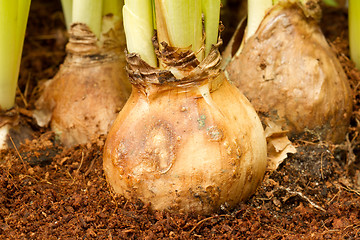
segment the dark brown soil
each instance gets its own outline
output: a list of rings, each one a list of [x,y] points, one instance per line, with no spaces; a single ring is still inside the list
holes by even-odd
[[[358,87],[360,82],[360,73],[349,59],[347,23],[347,14],[345,10],[326,8],[321,25],[325,34],[341,62],[348,76],[354,91],[354,113],[346,142],[336,146],[313,140],[294,141],[298,152],[287,159],[278,170],[267,176],[255,195],[245,203],[230,211],[225,208],[210,216],[200,216],[161,212],[150,212],[149,207],[136,200],[128,200],[111,194],[102,170],[102,154],[105,137],[100,138],[88,144],[66,149],[58,143],[53,133],[46,129],[39,129],[30,116],[38,82],[54,76],[65,55],[64,51],[67,40],[59,1],[33,0],[24,48],[17,101],[20,112],[20,122],[33,131],[32,138],[23,144],[8,150],[0,152],[0,239],[155,239],[162,238],[185,239],[351,239],[360,239],[360,163],[359,159],[360,143],[359,131],[360,115],[360,99]]]

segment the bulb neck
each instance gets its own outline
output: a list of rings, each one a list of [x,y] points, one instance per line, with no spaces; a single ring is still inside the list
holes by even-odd
[[[100,49],[97,43],[98,41],[96,36],[90,29],[86,24],[80,23],[73,23],[70,28],[69,33],[70,37],[69,38],[69,42],[66,47],[66,50],[68,54],[80,55],[96,54],[100,52]]]
[[[188,92],[197,87],[207,84],[212,87],[214,81],[217,82],[214,86],[225,79],[225,77],[218,77],[223,74],[223,73],[220,67],[221,61],[221,56],[218,48],[222,42],[220,40],[218,44],[213,47],[208,55],[203,61],[199,62],[196,57],[194,52],[187,50],[171,47],[166,43],[162,43],[162,47],[160,51],[156,41],[154,41],[157,56],[162,64],[162,68],[154,68],[141,59],[139,55],[134,53],[128,54],[126,56],[127,65],[126,69],[128,73],[131,84],[142,93],[148,95],[152,92],[167,91],[175,89],[179,92]],[[150,89],[157,89],[153,91]]]
[[[64,64],[69,65],[75,66],[77,65],[84,66],[88,65],[91,66],[108,62],[123,60],[124,62],[124,40],[119,36],[123,35],[123,31],[121,31],[121,27],[114,28],[110,28],[107,32],[102,35],[102,40],[100,41],[87,25],[82,23],[75,23],[71,25],[69,41],[66,47],[67,55]]]

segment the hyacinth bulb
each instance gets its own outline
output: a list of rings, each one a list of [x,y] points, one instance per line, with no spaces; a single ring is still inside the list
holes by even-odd
[[[125,68],[124,41],[118,38],[124,38],[123,33],[117,36],[117,31],[110,30],[107,37],[107,41],[104,41],[103,46],[99,47],[97,38],[85,24],[78,23],[72,25],[69,42],[67,45],[67,55],[65,60],[55,77],[51,80],[46,82],[41,95],[36,104],[35,118],[40,126],[45,126],[50,122],[51,129],[56,133],[62,143],[66,146],[71,146],[88,142],[93,138],[102,134],[107,134],[118,113],[126,102],[131,90],[131,86],[127,79]]]
[[[319,28],[317,20],[320,16],[317,5],[310,0],[306,6],[299,3],[283,2],[269,10],[254,35],[246,41],[240,54],[233,54],[232,58],[226,69],[230,79],[249,99],[261,117],[267,117],[289,131],[291,137],[298,137],[305,133],[310,133],[316,136],[321,140],[331,141],[336,143],[344,140],[349,124],[352,108],[351,90],[346,76],[336,56],[333,52]],[[236,49],[230,48],[240,45],[233,42],[233,45],[229,45],[226,52],[236,53]]]
[[[115,192],[129,198],[138,198],[150,205],[152,209],[199,213],[206,214],[219,210],[221,206],[232,207],[252,195],[263,178],[266,167],[266,142],[261,122],[252,106],[236,87],[227,81],[223,72],[219,70],[220,53],[214,48],[206,59],[196,64],[195,55],[190,51],[180,58],[176,55],[177,51],[168,47],[160,58],[163,63],[179,71],[159,70],[148,65],[135,54],[128,55],[128,64],[127,68],[133,88],[131,96],[119,114],[107,137],[104,151],[103,162],[106,178]]]

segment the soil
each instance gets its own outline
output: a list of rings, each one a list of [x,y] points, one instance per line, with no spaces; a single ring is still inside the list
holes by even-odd
[[[224,208],[209,216],[150,211],[148,206],[135,199],[126,199],[112,194],[105,180],[102,168],[102,155],[105,135],[90,143],[69,148],[64,148],[49,129],[39,128],[31,117],[31,112],[36,97],[38,83],[54,76],[64,58],[67,36],[59,1],[33,0],[30,14],[21,67],[17,100],[17,109],[20,113],[19,121],[31,138],[20,145],[15,129],[13,135],[14,141],[10,142],[11,148],[0,152],[0,239],[157,239],[161,238],[184,239],[351,239],[360,239],[360,163],[359,159],[360,143],[359,129],[360,119],[360,73],[349,59],[349,50],[347,26],[347,11],[343,9],[324,8],[323,17],[321,24],[323,31],[345,70],[353,89],[354,110],[346,141],[339,145],[328,144],[313,138],[294,140],[298,151],[287,158],[274,173],[268,173],[255,195],[232,211]]]

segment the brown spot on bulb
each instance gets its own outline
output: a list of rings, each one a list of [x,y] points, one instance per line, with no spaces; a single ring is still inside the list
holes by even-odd
[[[246,174],[246,180],[249,182],[251,182],[253,178],[253,170],[251,168],[251,167],[247,169]]]
[[[127,154],[127,150],[125,144],[123,142],[119,142],[121,143],[116,147],[115,151],[116,151],[115,157],[113,158],[112,159],[113,165],[120,167],[121,163],[125,158]]]
[[[169,123],[159,120],[153,126],[149,128],[149,130],[146,134],[144,148],[148,161],[149,159],[149,164],[154,166],[154,170],[162,173],[166,173],[172,166],[176,156],[175,154],[176,142],[176,138]]]
[[[183,106],[180,108],[180,112],[184,112],[187,111],[187,107]]]
[[[207,134],[210,138],[211,141],[221,141],[223,139],[224,135],[223,131],[219,128],[216,126],[212,126],[207,129]]]

